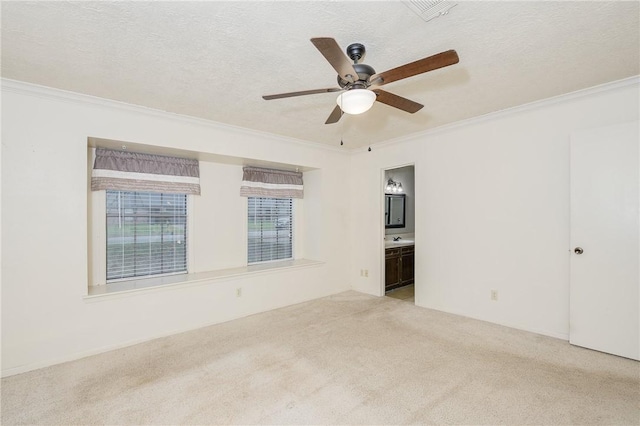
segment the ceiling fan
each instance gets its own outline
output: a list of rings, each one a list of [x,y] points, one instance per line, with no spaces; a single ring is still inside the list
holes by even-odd
[[[371,66],[358,62],[365,56],[365,46],[359,43],[350,44],[346,50],[348,57],[343,54],[341,49],[334,38],[312,38],[311,41],[320,52],[338,73],[337,80],[339,87],[300,91],[263,96],[264,100],[269,100],[323,93],[345,91],[336,99],[337,105],[324,124],[331,124],[339,121],[343,113],[358,114],[366,111],[377,101],[410,113],[414,113],[422,109],[423,105],[381,89],[383,85],[399,80],[458,63],[459,59],[455,50],[450,50],[412,62],[378,74]],[[349,58],[353,61],[352,65]]]

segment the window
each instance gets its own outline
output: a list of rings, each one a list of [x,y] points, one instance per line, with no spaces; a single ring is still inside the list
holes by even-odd
[[[293,233],[293,202],[291,198],[278,198],[248,197],[248,264],[278,260],[293,259],[292,241]]]
[[[144,193],[106,190],[106,250],[107,254],[106,281],[145,276],[187,272],[186,234],[187,212],[187,194]]]

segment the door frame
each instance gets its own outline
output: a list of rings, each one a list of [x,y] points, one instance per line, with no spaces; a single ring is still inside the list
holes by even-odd
[[[382,240],[379,262],[380,267],[379,274],[380,278],[379,289],[379,296],[383,297],[386,293],[385,288],[385,248],[384,239],[386,235],[386,230],[384,221],[385,215],[385,193],[384,189],[386,185],[385,172],[400,168],[412,166],[414,173],[414,235],[416,234],[417,222],[415,219],[418,215],[418,206],[416,194],[416,162],[411,162],[409,163],[401,163],[397,165],[384,167],[380,169],[380,173],[379,182],[377,187],[379,192],[379,215],[380,219],[378,229],[379,241]],[[414,288],[417,287],[418,279],[414,276]]]

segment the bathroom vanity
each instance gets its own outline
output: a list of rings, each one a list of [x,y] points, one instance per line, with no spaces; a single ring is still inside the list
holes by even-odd
[[[414,245],[413,241],[409,242],[404,242],[401,240],[398,242],[389,243],[385,245],[385,291],[400,287],[414,283]]]

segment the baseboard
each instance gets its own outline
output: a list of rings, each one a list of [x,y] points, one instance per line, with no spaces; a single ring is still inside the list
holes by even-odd
[[[185,329],[177,329],[162,333],[158,333],[150,336],[110,345],[100,347],[84,351],[76,352],[65,356],[43,361],[18,366],[2,370],[0,374],[2,378],[24,373],[68,362],[111,351],[120,349],[161,338],[194,330],[214,325],[221,324],[253,315],[273,310],[335,295],[350,290],[347,288],[324,295],[277,306],[262,310],[220,320],[208,322],[184,328]]]
[[[562,333],[541,329],[533,328],[514,323],[499,321],[494,321],[479,317],[470,315],[469,314],[446,308],[440,307],[416,305],[418,306],[443,312],[486,322],[524,331],[542,335],[562,340],[569,341],[569,337],[568,333]]]

